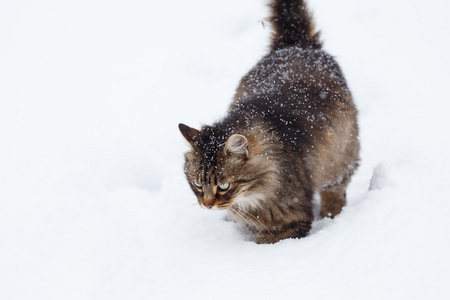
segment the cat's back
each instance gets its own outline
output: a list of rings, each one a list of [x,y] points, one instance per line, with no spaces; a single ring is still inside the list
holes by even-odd
[[[332,101],[345,101],[350,100],[350,95],[343,75],[337,63],[332,56],[320,49],[305,49],[294,46],[273,51],[268,54],[264,57],[242,78],[236,92],[234,99],[234,103],[243,103],[249,101],[262,95],[284,95],[287,99],[294,104],[303,100],[313,100],[314,96],[322,97],[319,101],[329,100]]]

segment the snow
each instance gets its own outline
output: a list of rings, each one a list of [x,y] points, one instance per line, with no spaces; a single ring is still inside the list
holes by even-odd
[[[450,203],[450,178],[448,96],[450,42],[448,38],[450,4],[446,1],[432,0],[428,2],[399,0],[370,2],[355,1],[309,1],[327,49],[336,56],[346,75],[360,111],[362,163],[348,191],[349,204],[337,218],[316,220],[310,236],[299,240],[285,240],[273,245],[258,245],[250,241],[247,232],[237,224],[228,221],[222,212],[200,209],[185,180],[183,170],[183,154],[188,148],[177,127],[179,121],[195,127],[213,122],[224,115],[239,80],[267,51],[270,30],[264,20],[269,10],[258,0],[214,2],[204,0],[165,2],[100,0],[68,2],[50,0],[34,1],[1,1],[0,9],[0,299],[450,299],[450,257],[449,217]]]

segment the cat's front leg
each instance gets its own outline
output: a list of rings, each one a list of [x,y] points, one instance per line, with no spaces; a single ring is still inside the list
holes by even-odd
[[[309,232],[311,228],[311,221],[300,221],[296,222],[293,222],[279,229],[274,226],[271,227],[271,230],[266,230],[260,231],[256,233],[256,243],[261,244],[269,244],[276,243],[282,239],[293,238],[301,238],[306,236]]]

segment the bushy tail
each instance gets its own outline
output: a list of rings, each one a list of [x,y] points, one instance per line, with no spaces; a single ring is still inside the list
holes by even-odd
[[[271,7],[272,13],[270,17],[270,21],[274,30],[271,47],[274,50],[280,49],[291,46],[298,46],[302,48],[318,49],[322,46],[319,40],[319,33],[315,31],[312,18],[306,6],[305,0],[274,0],[268,5]]]

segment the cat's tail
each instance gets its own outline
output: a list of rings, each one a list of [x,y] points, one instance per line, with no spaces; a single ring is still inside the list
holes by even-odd
[[[305,1],[301,0],[272,0],[269,6],[271,9],[272,13],[269,19],[272,25],[273,31],[273,35],[271,47],[273,51],[291,46],[298,46],[302,48],[319,49],[323,46],[319,40],[319,33],[315,31],[314,24],[311,15],[308,10]]]

